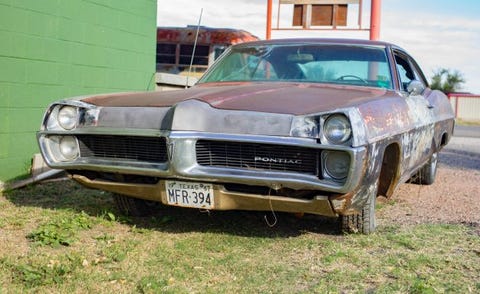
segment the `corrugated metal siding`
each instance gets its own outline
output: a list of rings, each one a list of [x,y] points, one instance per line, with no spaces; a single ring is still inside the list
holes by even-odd
[[[455,95],[449,94],[450,102],[455,113],[457,118],[464,120],[473,121],[480,121],[480,95],[473,95],[469,94],[464,96],[460,95]]]
[[[472,97],[464,98],[459,97],[458,100],[458,117],[462,119],[469,120],[480,120],[480,97],[476,98],[470,98]]]

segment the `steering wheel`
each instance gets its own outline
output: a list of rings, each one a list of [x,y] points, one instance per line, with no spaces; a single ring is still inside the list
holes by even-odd
[[[364,79],[355,75],[343,75],[336,79],[340,81],[344,81],[349,80],[345,78],[349,78],[360,81],[366,84],[369,84],[367,83],[369,82]]]

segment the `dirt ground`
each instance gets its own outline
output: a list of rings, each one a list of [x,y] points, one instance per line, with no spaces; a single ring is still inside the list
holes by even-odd
[[[451,143],[440,153],[438,171],[435,183],[429,186],[410,184],[401,184],[390,200],[384,203],[384,207],[378,211],[379,222],[389,222],[401,224],[438,223],[465,224],[474,227],[480,234],[480,138],[454,138]]]

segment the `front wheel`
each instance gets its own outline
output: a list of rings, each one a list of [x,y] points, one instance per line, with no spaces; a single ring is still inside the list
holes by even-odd
[[[375,186],[368,190],[368,196],[367,201],[364,205],[359,213],[348,215],[341,215],[340,218],[341,228],[342,232],[347,233],[356,233],[369,234],[374,232],[376,228],[376,222],[375,209],[378,184],[375,184]]]
[[[125,215],[138,217],[151,215],[156,211],[160,203],[131,197],[119,194],[114,194],[113,197],[115,203],[120,212]]]

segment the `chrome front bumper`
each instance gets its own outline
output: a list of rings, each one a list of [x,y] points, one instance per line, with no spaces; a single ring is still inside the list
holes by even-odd
[[[362,182],[368,155],[365,147],[326,146],[318,143],[314,140],[298,138],[244,135],[217,134],[198,132],[171,131],[173,132],[159,132],[154,135],[165,137],[167,141],[168,161],[164,163],[151,163],[93,158],[79,158],[69,162],[56,162],[48,156],[45,138],[49,136],[49,132],[42,132],[38,134],[39,144],[47,163],[53,168],[72,170],[93,170],[99,172],[103,172],[149,176],[164,179],[179,179],[215,183],[232,183],[270,187],[275,190],[286,188],[298,190],[315,190],[343,194],[350,192],[356,189]],[[350,157],[350,165],[346,181],[342,183],[327,179],[322,179],[316,176],[294,172],[273,171],[267,170],[204,166],[197,164],[195,147],[196,141],[202,139],[235,142],[250,142],[286,146],[298,146],[320,150],[334,150],[346,152]],[[68,135],[85,134],[85,132],[69,132]]]

